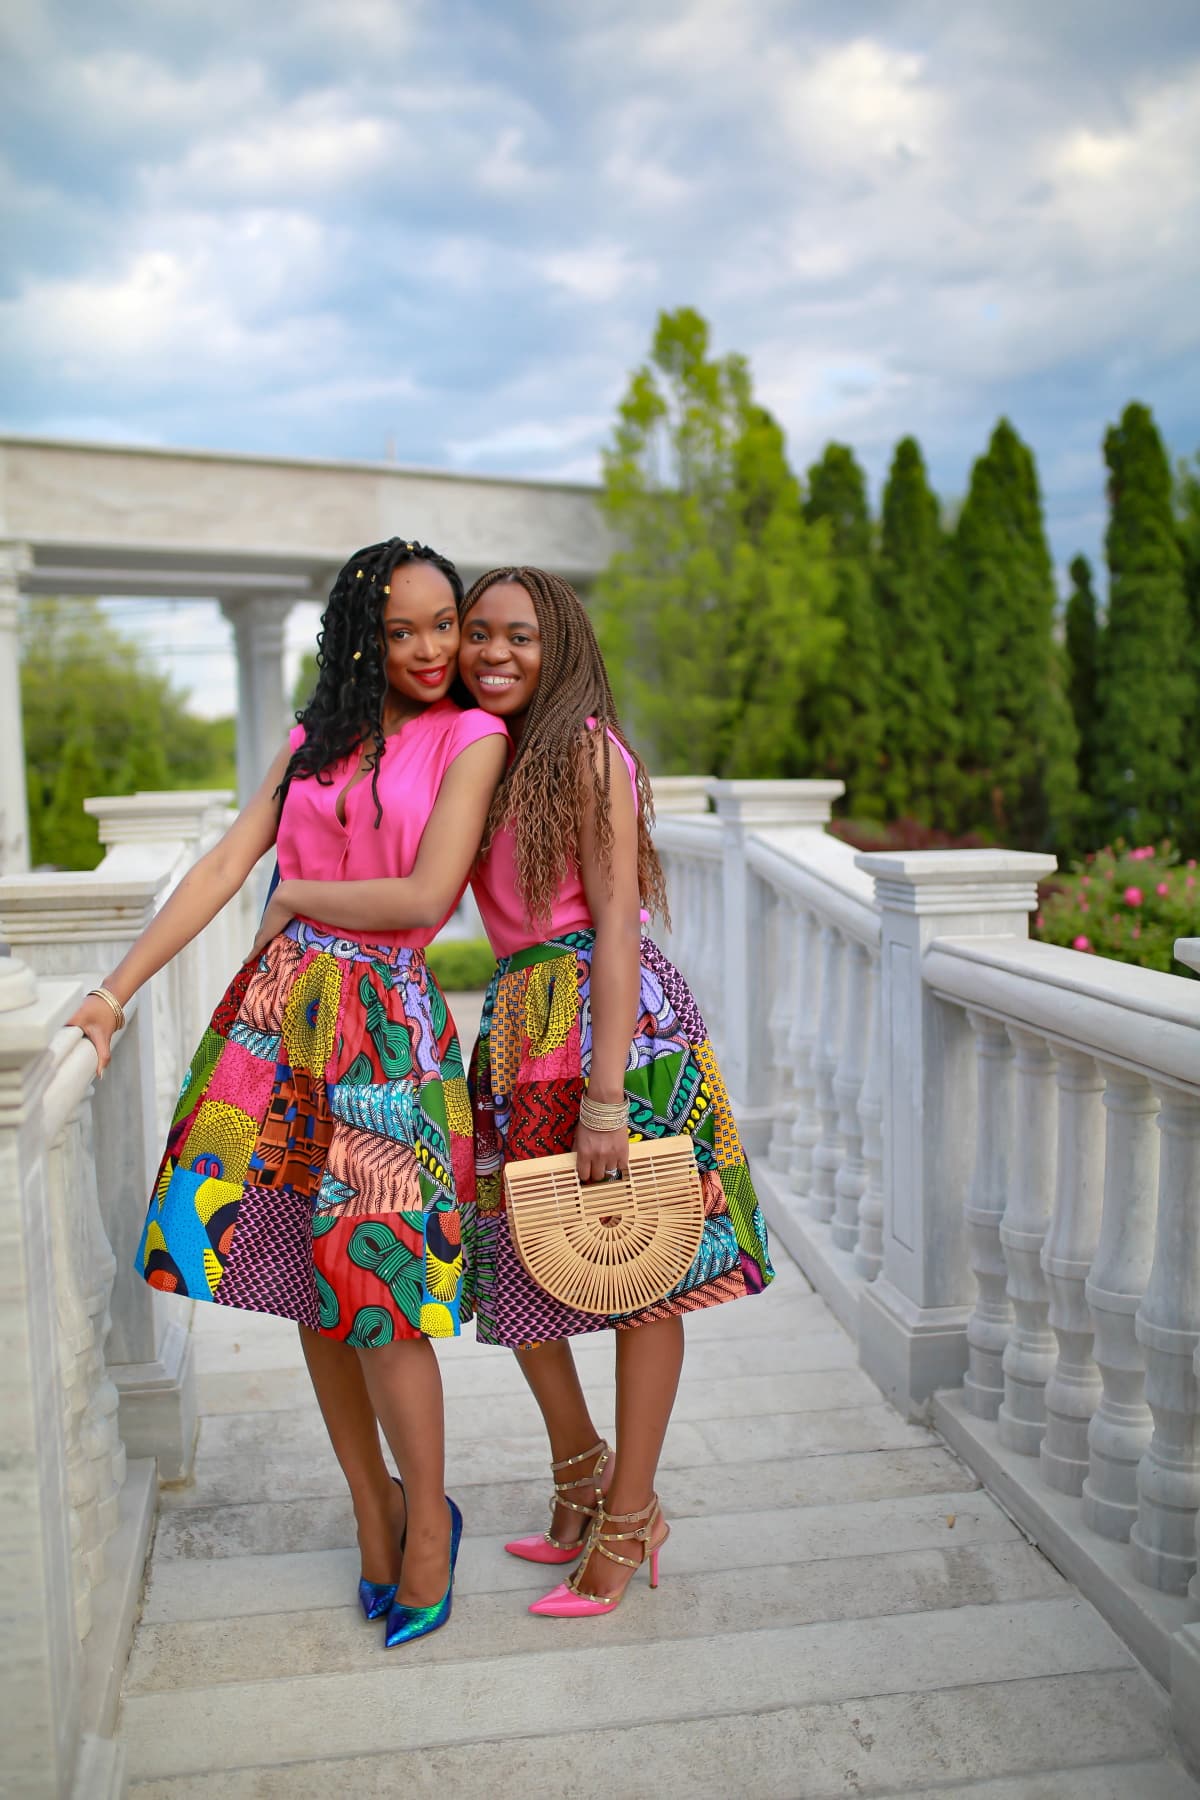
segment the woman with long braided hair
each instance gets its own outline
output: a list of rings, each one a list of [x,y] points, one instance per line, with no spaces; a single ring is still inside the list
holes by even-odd
[[[656,1584],[658,1552],[668,1533],[655,1490],[657,1464],[681,1372],[685,1313],[762,1290],[772,1278],[765,1229],[715,1058],[696,1004],[678,971],[642,931],[648,908],[667,914],[662,871],[651,840],[652,802],[646,772],[621,731],[602,657],[584,607],[568,583],[539,569],[495,569],[477,581],[463,601],[460,673],[468,693],[507,726],[516,749],[490,807],[481,862],[471,881],[498,964],[487,995],[471,1072],[476,1132],[476,1212],[468,1260],[480,1340],[513,1347],[547,1425],[555,1486],[550,1531],[509,1542],[510,1553],[540,1564],[580,1563],[572,1579],[530,1607],[535,1614],[579,1617],[611,1611],[643,1560]],[[630,1136],[651,1137],[689,1132],[701,1173],[706,1215],[700,1250],[683,1280],[662,1300],[638,1312],[608,1317],[572,1310],[536,1286],[513,1249],[501,1179],[506,1162],[574,1151],[581,1182],[615,1180],[628,1173]],[[569,1348],[572,1336],[607,1328],[616,1329],[616,1454],[597,1436]]]
[[[358,551],[337,575],[321,625],[316,689],[256,793],[219,844],[197,863],[122,962],[74,1015],[105,1067],[129,998],[207,925],[274,844],[281,876],[252,949],[221,1000],[185,1077],[137,1256],[138,1272],[163,1291],[296,1320],[320,1406],[353,1500],[363,1564],[358,1596],[368,1619],[388,1615],[384,1642],[397,1645],[435,1630],[448,1616],[462,1517],[444,1494],[444,1426],[440,1374],[429,1338],[456,1335],[469,1310],[463,1288],[462,1227],[473,1211],[472,1118],[455,1026],[423,953],[463,894],[508,746],[502,723],[453,702],[462,585],[454,566],[428,547],[394,538]],[[378,1419],[403,1477],[395,1484],[380,1453]]]

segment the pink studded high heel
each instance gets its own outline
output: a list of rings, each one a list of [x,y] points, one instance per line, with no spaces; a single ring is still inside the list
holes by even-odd
[[[606,1442],[601,1441],[590,1449],[570,1458],[550,1464],[555,1477],[581,1463],[595,1462],[590,1472],[569,1480],[554,1480],[554,1498],[550,1501],[551,1513],[560,1504],[581,1516],[587,1524],[592,1521],[602,1500],[601,1476],[609,1460],[610,1450]],[[506,1543],[504,1547],[509,1554],[538,1564],[559,1564],[573,1561],[582,1554],[588,1531],[581,1527],[580,1537],[567,1543],[558,1540],[549,1532],[527,1536]],[[597,1504],[586,1506],[569,1498],[570,1491],[582,1487],[592,1487],[597,1495]]]
[[[633,1573],[647,1563],[651,1588],[657,1588],[659,1555],[671,1529],[662,1518],[658,1499],[655,1495],[647,1507],[626,1515],[607,1514],[601,1499],[587,1539],[585,1561],[570,1579],[530,1606],[528,1610],[535,1615],[550,1617],[591,1617],[613,1611],[623,1597]],[[631,1571],[624,1587],[611,1596],[589,1594],[578,1587],[580,1573],[593,1552]],[[608,1544],[622,1541],[643,1543],[643,1554],[639,1561],[609,1549]],[[633,1530],[610,1532],[604,1528],[612,1524],[636,1526]],[[655,1536],[655,1525],[661,1525],[661,1532]]]

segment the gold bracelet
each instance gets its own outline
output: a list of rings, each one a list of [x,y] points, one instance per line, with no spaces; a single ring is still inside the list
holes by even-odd
[[[579,1108],[579,1121],[585,1128],[598,1132],[605,1132],[623,1129],[628,1125],[629,1115],[628,1099],[616,1104],[593,1101],[586,1094],[581,1097]]]
[[[126,1014],[122,1004],[104,985],[88,990],[88,997],[98,997],[105,1001],[112,1011],[115,1019],[115,1030],[119,1031],[124,1029],[126,1024]]]

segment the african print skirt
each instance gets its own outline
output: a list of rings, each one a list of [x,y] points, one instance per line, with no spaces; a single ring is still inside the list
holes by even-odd
[[[457,1336],[463,1317],[462,1224],[474,1190],[470,1108],[462,1056],[443,994],[419,949],[372,946],[295,922],[242,967],[220,1003],[186,1074],[135,1263],[149,1284],[166,1291],[287,1318],[356,1346],[379,1346],[401,1338]]]
[[[649,938],[642,939],[640,1011],[625,1077],[632,1139],[687,1133],[693,1138],[704,1194],[706,1220],[699,1253],[682,1281],[661,1301],[634,1313],[606,1317],[579,1312],[550,1297],[530,1279],[518,1257],[508,1229],[501,1175],[503,1162],[571,1151],[591,1059],[590,984],[594,931],[573,932],[500,960],[487,993],[471,1069],[476,1171],[475,1217],[467,1220],[467,1273],[481,1342],[516,1347],[604,1329],[634,1327],[760,1291],[773,1279],[765,1228],[725,1089],[699,1010],[682,976]]]

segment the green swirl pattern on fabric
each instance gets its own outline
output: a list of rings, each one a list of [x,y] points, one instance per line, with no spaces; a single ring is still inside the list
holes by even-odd
[[[320,1325],[323,1330],[332,1331],[340,1321],[340,1306],[335,1292],[319,1270],[313,1269],[318,1299],[318,1312]]]
[[[374,1306],[364,1306],[357,1312],[351,1329],[344,1342],[355,1347],[377,1348],[393,1342],[394,1332],[392,1317],[385,1308]]]
[[[384,1076],[388,1079],[398,1079],[410,1074],[412,1067],[412,1047],[408,1029],[398,1021],[389,1020],[381,997],[373,985],[369,976],[364,974],[359,982],[359,997],[364,1009],[366,1025],[376,1049]]]
[[[354,1232],[347,1247],[347,1255],[358,1266],[373,1274],[387,1287],[401,1312],[410,1323],[419,1324],[422,1295],[422,1267],[420,1259],[380,1220],[365,1222]]]

